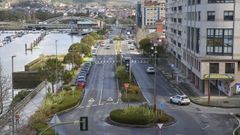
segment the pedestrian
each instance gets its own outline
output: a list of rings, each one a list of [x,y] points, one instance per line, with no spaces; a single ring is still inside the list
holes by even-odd
[[[20,116],[19,112],[17,111],[15,114],[16,125],[17,124],[19,124]]]

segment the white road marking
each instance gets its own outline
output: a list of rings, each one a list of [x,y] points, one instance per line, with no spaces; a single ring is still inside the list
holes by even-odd
[[[206,115],[202,114],[201,115],[202,117],[207,118],[208,118]]]
[[[209,127],[210,127],[210,125],[207,125],[201,129],[205,129]]]
[[[112,96],[111,98],[110,96],[107,100],[108,102],[112,102],[113,100]]]
[[[100,92],[100,96],[99,103],[97,104],[102,105],[101,103],[103,92],[104,78],[104,71],[103,73],[102,82],[102,86]],[[105,67],[104,65],[103,68],[103,72],[105,68]]]

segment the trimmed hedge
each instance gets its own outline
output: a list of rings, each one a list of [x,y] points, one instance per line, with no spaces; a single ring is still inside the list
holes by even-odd
[[[154,123],[159,122],[163,123],[170,122],[172,119],[172,117],[171,117],[162,111],[162,114],[160,110],[159,110],[156,112],[155,112],[151,109],[145,107],[139,106],[141,107],[131,107],[133,106],[124,109],[120,109],[114,110],[110,113],[110,116],[111,120],[115,121],[115,122],[127,124],[141,125],[145,125]]]

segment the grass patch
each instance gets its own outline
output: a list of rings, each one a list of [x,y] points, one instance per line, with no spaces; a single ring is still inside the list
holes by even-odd
[[[110,116],[111,120],[112,120],[119,123],[128,124],[141,125],[145,125],[159,122],[161,123],[165,123],[169,122],[174,119],[163,111],[159,110],[156,112],[155,112],[151,109],[141,106],[139,106],[135,107],[131,106],[129,107],[124,109],[120,109],[114,110],[110,113]]]
[[[82,91],[81,89],[77,89],[75,90],[64,90],[56,94],[50,93],[48,93],[44,102],[44,103],[35,114],[31,116],[30,121],[30,125],[39,133],[48,127],[48,125],[47,123],[50,117],[51,117],[58,112],[65,110],[74,106],[79,102],[80,97],[82,93]],[[54,135],[54,131],[51,129],[50,128],[47,132],[49,133],[49,135],[53,134]]]

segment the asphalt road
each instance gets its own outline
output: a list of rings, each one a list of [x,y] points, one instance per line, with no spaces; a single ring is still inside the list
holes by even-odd
[[[119,93],[117,83],[115,77],[116,59],[114,50],[116,49],[113,44],[108,50],[104,47],[99,48],[98,55],[95,59],[96,63],[91,70],[85,90],[86,91],[82,102],[80,106],[69,112],[60,115],[59,117],[62,122],[79,120],[80,116],[88,116],[89,126],[89,131],[80,131],[79,125],[70,124],[56,127],[56,131],[61,135],[161,135],[230,135],[238,122],[228,113],[233,112],[239,112],[239,109],[226,109],[206,107],[199,106],[191,103],[189,106],[180,106],[168,103],[169,96],[171,96],[180,93],[173,88],[160,73],[157,73],[157,93],[157,104],[164,103],[164,110],[176,119],[176,123],[160,130],[156,127],[150,128],[135,128],[119,127],[111,125],[105,122],[105,120],[113,109],[126,107],[127,105],[122,103],[119,99]],[[154,75],[147,74],[145,70],[148,65],[145,60],[137,60],[132,65],[132,70],[141,89],[148,103],[153,105],[153,89]],[[122,44],[122,54],[125,56],[130,56],[134,59],[138,59],[142,56],[136,56],[136,50],[130,51],[129,52],[127,42],[123,41]],[[119,29],[113,32],[115,35],[119,34]],[[108,44],[109,40],[105,43]]]

